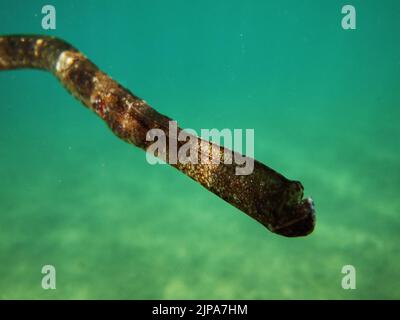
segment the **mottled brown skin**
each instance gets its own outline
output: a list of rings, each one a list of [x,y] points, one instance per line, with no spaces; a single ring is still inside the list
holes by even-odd
[[[118,137],[145,150],[154,141],[146,141],[146,133],[151,129],[160,128],[168,135],[168,124],[171,119],[159,113],[142,100],[120,85],[100,70],[81,53],[64,41],[53,37],[28,35],[15,35],[11,36],[0,36],[0,70],[23,68],[34,68],[47,70],[53,73],[68,90],[85,105],[101,117]],[[254,161],[254,172],[249,175],[235,175],[236,164],[187,164],[179,163],[172,165],[193,179],[215,194],[244,212],[265,226],[271,231],[288,237],[305,236],[313,231],[315,223],[315,216],[313,204],[311,199],[303,199],[303,185],[297,181],[291,181],[258,161]],[[202,143],[208,144],[210,152],[209,156],[211,160],[211,146],[219,148],[221,152],[221,160],[224,156],[224,149],[209,142],[196,138],[198,147]],[[178,141],[178,148],[185,143]],[[168,158],[168,147],[164,155]]]

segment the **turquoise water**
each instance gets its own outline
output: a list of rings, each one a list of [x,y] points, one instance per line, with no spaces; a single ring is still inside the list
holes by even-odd
[[[171,167],[148,165],[144,152],[117,139],[100,119],[74,99],[50,73],[28,70],[0,72],[1,107],[0,116],[0,298],[153,299],[195,298],[200,299],[341,299],[400,298],[400,260],[398,246],[400,239],[400,128],[399,123],[400,81],[400,3],[396,1],[351,1],[357,11],[357,30],[342,30],[341,23],[343,1],[151,1],[51,1],[57,11],[57,29],[45,31],[41,27],[43,1],[0,1],[0,34],[26,33],[56,35],[68,41],[81,50],[105,72],[148,102],[159,111],[175,119],[185,128],[255,128],[255,157],[290,178],[302,181],[306,194],[313,197],[317,210],[317,227],[313,234],[304,238],[288,239],[272,233]],[[41,268],[47,264],[55,265],[57,275],[57,290],[43,290]],[[342,290],[342,266],[349,264],[356,268],[356,290]]]

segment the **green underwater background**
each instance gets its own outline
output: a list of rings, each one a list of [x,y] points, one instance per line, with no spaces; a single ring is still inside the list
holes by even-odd
[[[43,34],[61,37],[78,48],[104,71],[162,113],[176,120],[185,129],[255,128],[255,158],[288,177],[303,182],[306,194],[314,199],[317,212],[317,224],[314,233],[304,238],[285,238],[271,233],[258,223],[168,165],[149,165],[143,151],[119,140],[98,117],[70,95],[50,73],[34,70],[3,71],[0,77],[0,299],[396,299],[400,298],[400,89],[400,2],[371,0],[233,1],[49,1],[10,1],[0,0],[0,34]],[[341,7],[350,3],[357,9],[357,30],[343,30]],[[41,8],[46,3],[56,7],[56,30],[43,30]],[[57,290],[42,290],[42,265],[55,265]],[[343,265],[356,267],[356,290],[344,290],[341,285]]]

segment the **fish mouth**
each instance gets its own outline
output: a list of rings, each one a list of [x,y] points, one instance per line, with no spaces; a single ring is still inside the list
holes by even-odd
[[[292,209],[292,216],[299,217],[283,225],[274,228],[273,232],[283,236],[290,237],[297,237],[306,236],[313,232],[316,222],[315,208],[313,200],[310,197],[301,201],[297,206]]]

